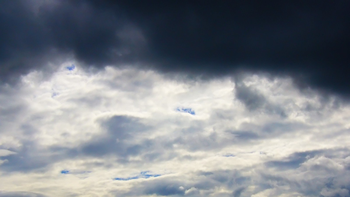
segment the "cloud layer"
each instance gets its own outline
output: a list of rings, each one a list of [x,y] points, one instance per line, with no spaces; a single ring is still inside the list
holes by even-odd
[[[350,184],[349,116],[350,106],[335,97],[324,97],[313,90],[301,91],[293,84],[292,79],[249,74],[236,78],[227,77],[211,79],[189,78],[178,75],[169,76],[153,70],[108,67],[93,73],[73,60],[56,66],[60,68],[45,78],[45,71],[37,70],[21,77],[17,86],[1,85],[0,110],[0,150],[1,196],[256,196],[349,196]]]
[[[350,86],[349,73],[350,19],[348,1],[313,2],[249,1],[234,2],[222,1],[107,1],[85,0],[68,1],[50,0],[14,0],[0,2],[0,196],[171,196],[232,196],[236,197],[285,196],[350,197],[350,123]]]
[[[165,73],[183,73],[196,76],[217,77],[238,71],[266,72],[276,75],[291,76],[300,88],[312,88],[349,98],[349,82],[348,78],[350,60],[347,52],[350,44],[349,27],[350,17],[348,13],[349,1],[317,2],[282,2],[278,1],[262,2],[258,1],[248,2],[216,2],[178,1],[174,2],[154,1],[149,2],[137,1],[97,1],[93,0],[57,1],[29,0],[31,1],[2,1],[0,7],[0,30],[1,43],[0,48],[1,82],[12,83],[22,74],[26,74],[32,70],[43,68],[50,62],[62,63],[73,57],[87,66],[103,69],[107,65],[123,65],[127,64],[143,68],[152,68]]]

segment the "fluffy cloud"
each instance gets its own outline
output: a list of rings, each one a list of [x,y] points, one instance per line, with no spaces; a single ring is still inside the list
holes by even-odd
[[[219,78],[208,80],[197,78],[190,79],[179,75],[165,75],[152,70],[139,70],[127,67],[121,68],[109,67],[94,73],[72,61],[63,64],[48,77],[40,69],[22,76],[17,86],[2,85],[0,99],[1,108],[0,115],[0,174],[1,196],[197,196],[349,196],[350,172],[349,127],[350,107],[335,97],[324,97],[311,90],[301,91],[293,85],[292,79],[249,74],[236,78]]]

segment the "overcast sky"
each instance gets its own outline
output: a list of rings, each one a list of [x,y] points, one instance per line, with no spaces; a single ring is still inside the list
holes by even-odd
[[[350,197],[350,56],[350,1],[236,1],[149,1],[47,0],[2,0],[0,4],[0,197],[64,197],[71,196],[104,197],[174,196],[205,197],[209,196],[254,197],[278,196],[283,197]]]

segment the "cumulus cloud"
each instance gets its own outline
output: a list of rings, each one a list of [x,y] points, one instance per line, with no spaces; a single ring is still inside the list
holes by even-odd
[[[170,76],[153,70],[141,70],[127,67],[119,68],[108,66],[101,70],[93,72],[74,60],[62,64],[48,77],[39,69],[22,76],[18,85],[1,85],[0,105],[1,109],[0,150],[1,196],[190,196],[348,196],[350,180],[349,120],[349,105],[334,97],[325,98],[312,90],[302,91],[295,86],[291,78],[270,77],[263,74],[248,74],[241,78],[229,77],[210,79],[189,79],[180,75]]]

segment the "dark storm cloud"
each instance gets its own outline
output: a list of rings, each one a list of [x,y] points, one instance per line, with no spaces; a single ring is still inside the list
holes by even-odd
[[[88,2],[80,1],[22,1],[18,0],[16,1],[2,1],[0,4],[0,34],[1,40],[0,51],[1,77],[3,82],[11,81],[20,74],[24,74],[32,69],[40,68],[49,62],[59,62],[73,57],[89,65],[101,65],[113,61],[125,60],[134,48],[134,43],[143,39],[131,24],[125,24],[126,21],[121,18],[118,10],[109,11],[105,9],[99,9],[91,6]],[[118,59],[114,58],[117,55]]]
[[[294,76],[297,83],[301,88],[310,86],[348,96],[350,92],[348,76],[350,59],[347,53],[350,43],[350,16],[348,12],[350,5],[349,1],[307,2],[290,2],[272,1],[268,3],[259,1],[248,2],[180,1],[101,1],[88,0],[70,1],[21,1],[1,1],[0,17],[1,41],[0,53],[1,75],[2,81],[7,81],[16,74],[21,74],[67,54],[88,65],[103,66],[108,63],[140,63],[167,72],[177,71],[208,76],[221,76],[231,71],[240,70],[261,71]]]

